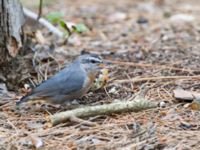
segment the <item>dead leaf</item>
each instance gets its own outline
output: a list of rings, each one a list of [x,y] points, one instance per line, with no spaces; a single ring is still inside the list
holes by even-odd
[[[105,86],[109,78],[108,75],[108,69],[102,69],[100,74],[99,75],[96,79],[92,87],[91,88],[92,91],[95,91]]]
[[[195,103],[192,103],[188,106],[193,110],[199,110],[200,108],[199,104],[194,102]]]
[[[194,99],[194,101],[188,106],[193,110],[200,110],[200,99],[198,98]]]
[[[37,30],[35,34],[35,37],[38,43],[43,44],[47,43],[41,31],[39,30]]]
[[[44,144],[41,138],[38,137],[34,135],[30,135],[30,138],[32,143],[35,148],[39,148],[43,146]]]
[[[160,115],[162,116],[166,116],[167,114],[167,112],[165,111],[160,111]]]
[[[77,147],[75,142],[71,140],[69,141],[65,144],[69,147],[68,148],[72,149],[76,147]]]
[[[7,44],[7,48],[9,52],[9,54],[13,57],[15,57],[18,53],[20,47],[21,49],[21,45],[22,46],[20,42],[19,44],[15,38],[11,36],[9,39],[8,43]]]

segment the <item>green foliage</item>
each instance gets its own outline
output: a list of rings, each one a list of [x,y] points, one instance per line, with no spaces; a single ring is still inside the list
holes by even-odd
[[[59,24],[61,28],[63,28],[65,32],[65,36],[68,37],[72,34],[75,33],[81,33],[85,32],[89,30],[86,25],[85,25],[82,23],[76,24],[72,23],[68,23],[63,20],[60,20]]]
[[[62,28],[66,30],[66,26],[67,28],[66,23],[66,22],[62,20],[61,19],[59,23]]]
[[[77,24],[74,26],[73,27],[74,32],[80,33],[85,32],[89,30],[87,27],[88,26],[86,26],[82,23],[78,23],[80,24]]]
[[[163,14],[164,18],[168,18],[171,17],[171,13],[169,12],[164,12]]]
[[[65,37],[67,38],[72,34],[69,28],[64,20],[60,20],[59,24],[61,28],[63,28],[65,32]]]
[[[63,20],[64,14],[60,12],[53,12],[49,13],[46,17],[51,23],[56,24],[57,24],[64,30],[65,38],[67,38],[73,34],[74,33],[81,33],[85,32],[89,30],[86,25],[85,25],[82,23],[74,24],[76,23],[66,22],[67,21]]]
[[[53,12],[49,13],[46,17],[51,23],[55,24],[60,22],[60,21],[64,16],[65,15],[61,12]]]

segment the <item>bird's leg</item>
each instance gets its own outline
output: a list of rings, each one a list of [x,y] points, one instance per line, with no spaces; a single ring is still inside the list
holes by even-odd
[[[48,104],[43,103],[42,105],[41,103],[41,107],[45,109],[53,108],[54,109],[62,109],[64,107],[62,105],[58,104],[52,104],[48,103]]]
[[[78,123],[81,125],[83,124],[89,126],[97,126],[98,124],[94,122],[92,122],[88,120],[84,120],[75,116],[71,116],[70,119],[70,121]]]

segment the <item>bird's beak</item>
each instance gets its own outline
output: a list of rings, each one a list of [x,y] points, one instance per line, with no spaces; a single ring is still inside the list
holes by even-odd
[[[104,63],[100,63],[98,66],[98,67],[103,68],[105,67],[105,64]]]
[[[111,65],[113,63],[111,61],[107,60],[106,59],[103,63],[106,65]]]
[[[109,62],[111,61],[105,60],[97,66],[100,68],[106,68],[113,63]]]

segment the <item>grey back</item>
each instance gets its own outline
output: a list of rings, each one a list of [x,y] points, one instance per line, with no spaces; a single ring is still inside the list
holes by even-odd
[[[81,89],[84,83],[84,79],[86,78],[86,73],[84,69],[80,66],[78,61],[75,61],[66,68],[65,68],[58,73],[54,76],[50,78],[44,82],[34,89],[31,95],[34,97],[42,97],[53,98],[56,94],[58,97],[59,100],[59,96],[61,97],[65,95],[72,94],[70,93],[76,92],[80,89]]]

